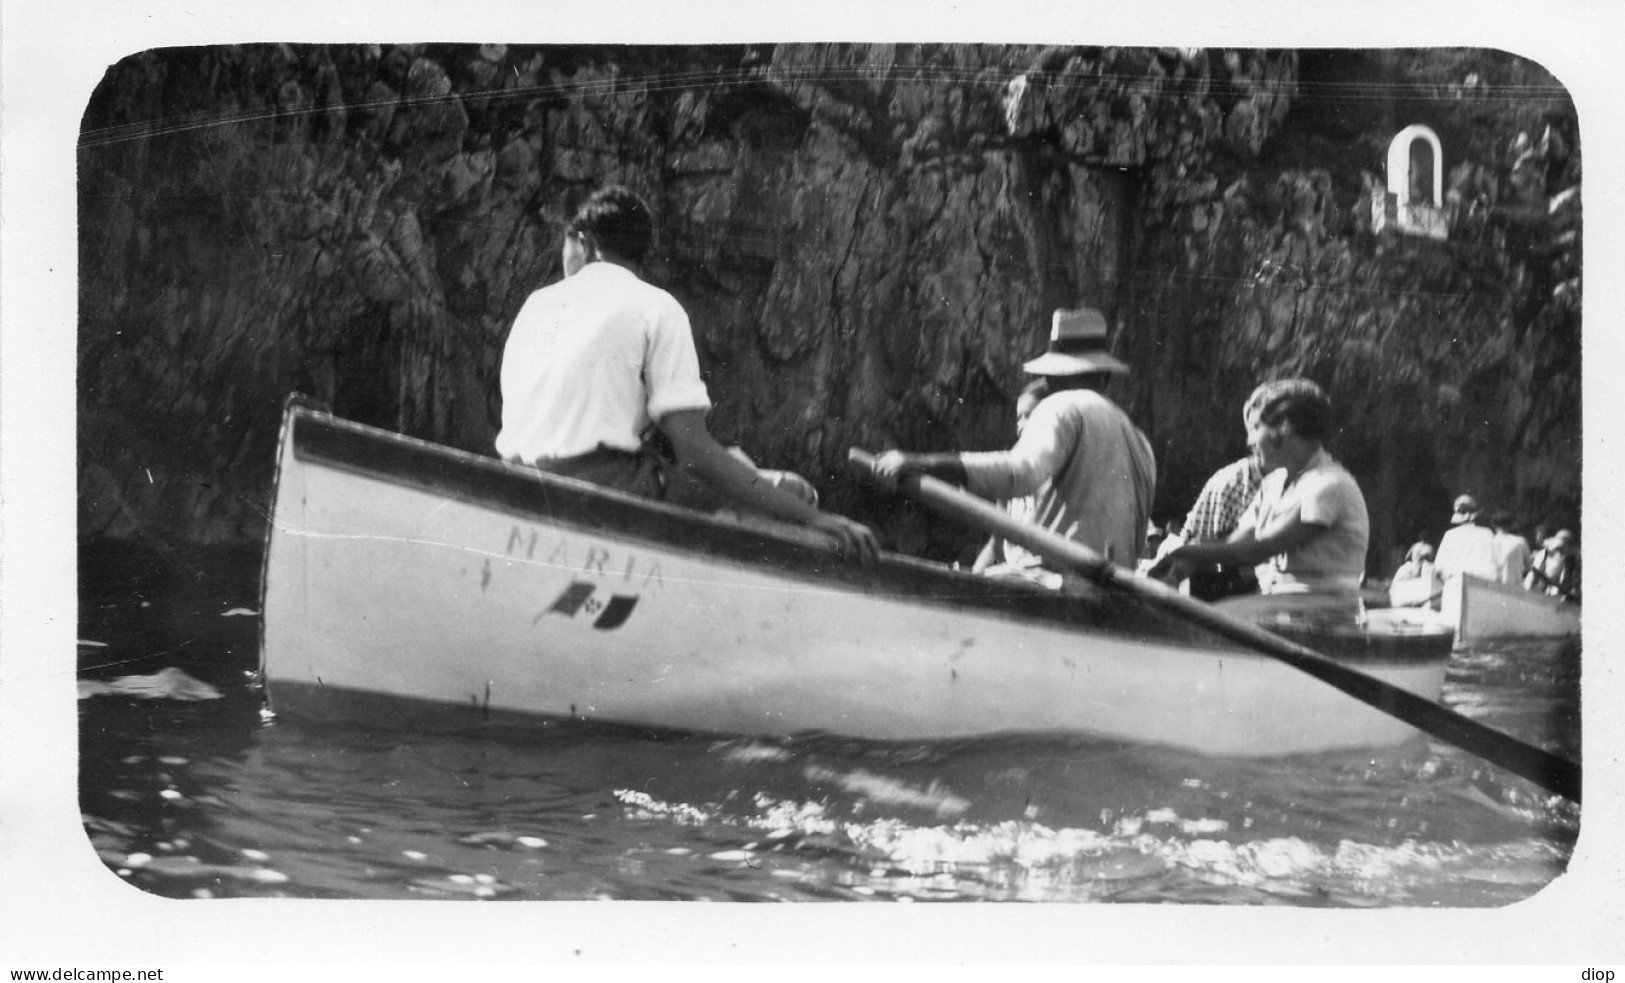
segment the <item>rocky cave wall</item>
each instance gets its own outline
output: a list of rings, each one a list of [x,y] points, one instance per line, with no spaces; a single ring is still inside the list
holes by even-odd
[[[1391,271],[1350,216],[1348,181],[1288,155],[1300,60],[1297,52],[804,44],[724,47],[316,46],[265,45],[149,50],[113,65],[88,105],[81,136],[79,414],[81,536],[204,542],[254,541],[263,534],[281,400],[302,390],[348,417],[487,454],[500,420],[496,375],[507,324],[528,292],[559,277],[556,242],[574,203],[603,181],[627,182],[655,203],[662,227],[651,275],[689,308],[714,402],[713,429],[763,462],[808,473],[832,505],[879,524],[897,548],[948,557],[968,540],[911,508],[868,495],[844,471],[847,447],[991,448],[1009,440],[1021,362],[1043,347],[1053,308],[1089,304],[1105,311],[1134,376],[1114,394],[1154,439],[1161,467],[1159,513],[1180,512],[1206,474],[1240,449],[1239,400],[1261,373],[1308,370],[1362,405],[1372,384],[1344,355],[1419,315],[1456,321],[1481,335],[1505,321],[1508,297],[1408,312],[1380,291]],[[1380,467],[1371,434],[1392,427],[1357,415],[1345,436],[1368,474]],[[1306,298],[1302,270],[1321,271]],[[1435,392],[1438,371],[1414,384]]]

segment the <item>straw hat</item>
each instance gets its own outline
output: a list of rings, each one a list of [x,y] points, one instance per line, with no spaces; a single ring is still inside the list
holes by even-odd
[[[1108,328],[1103,313],[1088,307],[1074,310],[1059,309],[1054,312],[1049,346],[1045,353],[1025,363],[1025,371],[1033,375],[1062,376],[1101,372],[1112,373],[1128,373],[1128,366],[1106,352]]]

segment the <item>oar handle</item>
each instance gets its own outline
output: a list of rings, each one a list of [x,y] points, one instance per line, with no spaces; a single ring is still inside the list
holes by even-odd
[[[1079,543],[1017,519],[989,503],[927,475],[906,475],[897,484],[901,493],[970,526],[1015,542],[1062,568],[1077,570],[1101,585],[1147,598],[1171,613],[1221,636],[1288,664],[1381,711],[1576,802],[1580,800],[1580,768],[1575,763],[1493,729],[1401,687],[1369,675],[1186,595],[1156,580],[1136,576]],[[855,447],[849,453],[849,465],[865,477],[875,478],[875,457]]]

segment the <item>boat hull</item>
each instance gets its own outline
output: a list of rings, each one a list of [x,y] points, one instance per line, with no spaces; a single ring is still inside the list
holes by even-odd
[[[1446,624],[1455,627],[1458,642],[1465,644],[1495,639],[1518,638],[1557,638],[1580,634],[1580,610],[1578,605],[1553,597],[1465,575],[1447,578],[1441,598],[1441,614]]]
[[[926,740],[1010,734],[1077,734],[1231,755],[1272,755],[1395,744],[1415,735],[1413,728],[1287,666],[1168,619],[1142,599],[1108,593],[1076,599],[889,555],[871,569],[843,563],[820,539],[794,527],[764,526],[696,514],[352,424],[296,402],[285,420],[264,579],[262,661],[269,699],[276,712],[327,719],[387,721],[403,727],[505,725],[572,718],[722,734],[787,735],[818,732],[881,740]],[[1413,692],[1438,698],[1450,637],[1413,628],[1349,638],[1321,637],[1322,651]]]

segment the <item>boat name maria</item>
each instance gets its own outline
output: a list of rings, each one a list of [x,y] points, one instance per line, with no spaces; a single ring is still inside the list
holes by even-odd
[[[546,565],[609,577],[618,575],[626,582],[638,581],[639,588],[664,587],[663,574],[658,560],[646,559],[630,552],[621,554],[620,559],[607,547],[599,543],[575,541],[563,534],[551,541],[551,549],[540,562]],[[510,528],[505,551],[507,556],[532,561],[537,560],[543,539],[540,530],[523,528],[516,525]],[[572,550],[582,550],[579,566],[571,562]]]

